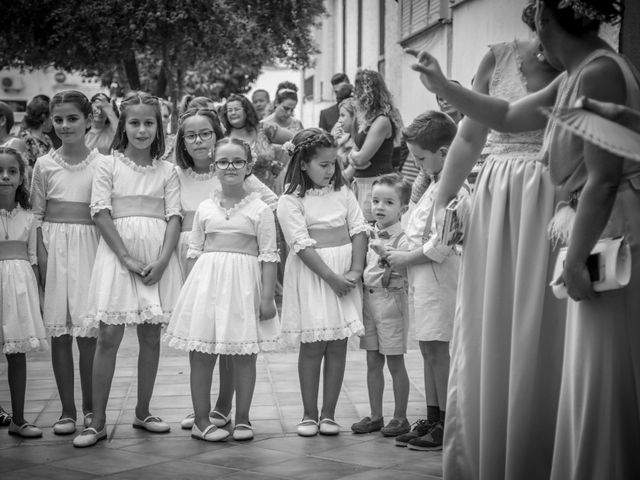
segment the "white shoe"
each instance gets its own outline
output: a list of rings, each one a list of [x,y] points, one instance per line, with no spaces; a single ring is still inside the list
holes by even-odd
[[[62,417],[57,421],[55,422],[52,429],[54,434],[59,435],[67,435],[75,433],[76,429],[76,423],[75,419],[67,417]]]
[[[319,421],[319,430],[320,434],[325,435],[339,435],[341,427],[335,420],[329,418],[325,418]]]
[[[300,422],[297,426],[297,435],[305,437],[309,437],[317,435],[318,431],[318,422],[312,419],[308,419]]]
[[[191,436],[198,439],[211,442],[221,441],[225,439],[229,436],[229,432],[227,430],[221,429],[212,424],[206,427],[204,431],[200,431],[200,430],[195,423],[191,430]]]
[[[106,427],[99,431],[92,427],[87,427],[89,428],[84,429],[82,433],[73,439],[73,446],[79,448],[83,448],[92,446],[96,444],[107,437]]]
[[[214,410],[210,412],[209,416],[213,424],[218,427],[223,427],[230,423],[231,419],[231,412],[226,416],[218,411]]]
[[[195,420],[195,413],[191,413],[181,420],[180,424],[182,429],[189,430],[193,427]]]
[[[136,417],[135,416],[132,427],[140,429],[144,429],[152,433],[168,433],[170,430],[170,426],[159,417],[155,416],[149,416],[142,420],[141,420]]]
[[[19,426],[12,420],[8,428],[8,434],[13,435],[19,436],[25,438],[37,438],[42,437],[42,431],[34,425],[26,422]]]
[[[254,434],[252,426],[249,424],[238,424],[234,427],[233,434],[233,439],[240,441],[250,440],[254,438]]]

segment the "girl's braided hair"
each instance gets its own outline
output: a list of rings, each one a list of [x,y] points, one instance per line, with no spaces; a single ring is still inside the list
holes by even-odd
[[[297,133],[291,141],[284,144],[283,148],[291,157],[286,173],[284,181],[286,188],[284,194],[290,194],[297,193],[300,197],[304,197],[307,190],[313,188],[314,184],[302,167],[303,162],[307,164],[312,161],[320,148],[336,148],[336,142],[332,135],[322,129],[316,128],[308,128]],[[345,184],[340,166],[340,162],[336,162],[334,174],[332,180],[334,190],[339,190]]]

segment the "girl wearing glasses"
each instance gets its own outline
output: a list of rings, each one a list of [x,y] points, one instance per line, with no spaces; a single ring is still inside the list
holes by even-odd
[[[178,258],[185,277],[187,270],[187,254],[194,215],[199,204],[210,197],[212,191],[219,191],[221,186],[213,168],[213,151],[217,140],[224,136],[216,112],[207,108],[190,108],[181,116],[176,141],[176,171],[180,185],[180,197],[183,216],[182,231],[178,244]],[[216,426],[221,427],[229,423],[233,392],[233,374],[231,362],[224,356],[220,361],[220,386],[218,399],[215,407],[211,412],[211,419]],[[244,185],[247,191],[259,193],[260,198],[274,210],[277,204],[277,197],[271,190],[253,175],[249,175],[245,180]],[[183,429],[192,429],[195,415],[191,413],[182,420],[181,425]]]
[[[245,180],[250,173],[252,165],[251,147],[244,141],[232,138],[224,138],[215,144],[214,170],[221,187],[198,206],[194,216],[187,257],[189,275],[181,292],[164,338],[172,347],[189,351],[191,370],[191,391],[195,414],[195,420],[191,432],[192,437],[207,441],[221,441],[229,435],[228,431],[219,428],[210,416],[210,395],[212,372],[218,355],[228,355],[233,365],[236,400],[235,426],[233,432],[234,440],[248,440],[253,438],[253,428],[249,420],[249,411],[255,385],[257,352],[276,349],[279,337],[279,324],[274,298],[276,275],[276,264],[279,260],[274,216],[268,205],[261,200],[258,192],[248,192]]]
[[[159,159],[164,153],[165,145],[158,99],[143,93],[133,92],[122,101],[122,110],[112,147],[113,155],[99,160],[93,180],[90,209],[93,219],[101,235],[87,294],[94,325],[99,326],[98,338],[93,367],[93,418],[90,426],[74,439],[74,447],[90,447],[106,437],[106,409],[118,351],[126,325],[136,325],[140,348],[138,360],[138,395],[132,427],[155,433],[169,432],[169,425],[149,411],[159,360],[161,326],[167,323],[180,289],[182,277],[175,250],[180,230],[180,199],[178,179],[172,164]]]
[[[232,94],[221,110],[221,121],[226,131],[227,136],[241,139],[248,143],[258,157],[252,169],[254,175],[277,194],[282,192],[282,185],[277,180],[278,176],[286,165],[285,160],[289,161],[278,146],[293,138],[293,134],[289,131],[274,124],[259,121],[255,109],[249,100],[242,95]]]

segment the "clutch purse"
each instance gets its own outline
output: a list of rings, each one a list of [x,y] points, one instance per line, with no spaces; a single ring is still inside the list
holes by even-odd
[[[631,256],[630,247],[622,235],[618,237],[600,239],[593,248],[587,260],[586,265],[590,275],[594,291],[600,292],[618,289],[628,285],[631,275]],[[568,294],[562,276],[568,247],[562,247],[559,252],[550,286],[556,298],[562,299],[567,298]]]

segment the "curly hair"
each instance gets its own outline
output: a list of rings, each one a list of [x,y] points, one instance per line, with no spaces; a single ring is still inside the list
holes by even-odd
[[[245,127],[256,129],[259,122],[258,115],[251,101],[243,95],[237,94],[231,94],[225,103],[220,109],[219,113],[222,124],[224,126],[227,136],[234,127],[229,123],[227,112],[228,105],[233,101],[240,102],[244,111],[246,116]]]
[[[392,129],[394,133],[399,131],[402,127],[401,123],[398,118],[397,110],[393,104],[392,97],[380,73],[373,70],[362,69],[357,72],[355,79],[354,97],[356,101],[358,124],[360,133],[367,131],[375,119],[381,115],[388,117],[392,124]]]
[[[42,95],[36,95],[29,103],[26,110],[26,114],[23,120],[25,126],[31,129],[36,128],[36,129],[41,127],[49,116],[49,104],[50,102],[49,97]]]
[[[535,22],[536,8],[536,4],[535,0],[531,0],[524,8],[521,15],[521,19],[534,33],[536,30]]]
[[[16,149],[9,147],[0,147],[0,154],[6,154],[14,157],[18,165],[19,173],[21,180],[22,180],[16,191],[15,198],[16,202],[24,209],[30,209],[31,205],[29,191],[26,186],[26,167],[21,155]]]
[[[205,108],[190,108],[181,116],[178,130],[176,135],[175,154],[176,164],[183,169],[193,168],[195,164],[186,147],[184,136],[184,121],[197,115],[205,117],[210,123],[216,139],[216,141],[220,139],[224,136],[217,113],[213,110]]]
[[[126,132],[127,111],[130,107],[140,105],[147,105],[153,107],[156,124],[156,136],[151,146],[150,152],[151,158],[161,158],[165,151],[165,142],[162,124],[162,119],[159,99],[144,92],[131,92],[125,97],[121,103],[121,113],[114,138],[109,150],[115,150],[123,153],[128,145],[129,141]]]
[[[313,188],[314,184],[307,174],[302,168],[302,163],[307,164],[313,160],[319,149],[324,148],[336,148],[336,142],[332,135],[319,128],[308,128],[298,132],[292,140],[294,147],[292,153],[292,157],[288,165],[284,181],[286,186],[285,194],[290,194],[297,193],[300,197],[304,197],[307,190]],[[335,161],[335,170],[332,179],[334,190],[339,190],[344,185],[344,181],[339,161]]]
[[[579,37],[598,30],[602,22],[613,24],[617,23],[621,20],[624,9],[623,3],[619,0],[569,0],[568,5],[564,5],[562,0],[541,0],[552,12],[561,28],[571,35]]]

